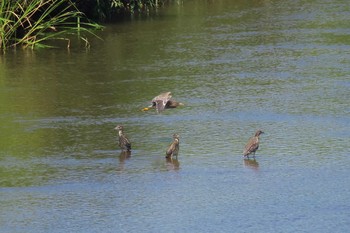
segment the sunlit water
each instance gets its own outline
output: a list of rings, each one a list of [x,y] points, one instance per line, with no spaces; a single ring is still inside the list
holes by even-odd
[[[236,1],[215,1],[189,1],[160,10],[157,16],[109,26],[100,34],[104,41],[92,40],[90,50],[74,47],[69,52],[63,49],[9,52],[0,58],[0,138],[0,232],[350,232],[350,181],[348,177],[350,166],[349,149],[350,139],[350,62],[349,5],[347,1]],[[174,98],[184,103],[184,107],[165,111],[161,114],[140,111],[156,95],[164,91],[172,91]],[[243,160],[242,153],[245,144],[258,128],[264,130],[255,160]],[[120,153],[114,127],[121,123],[132,142],[133,149],[130,157]],[[163,157],[174,132],[181,134],[179,160],[168,161]]]

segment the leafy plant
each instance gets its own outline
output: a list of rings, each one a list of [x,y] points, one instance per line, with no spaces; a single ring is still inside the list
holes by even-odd
[[[73,32],[82,31],[92,33],[91,28],[100,28],[98,24],[80,21],[84,16],[75,6],[70,0],[1,0],[0,7],[0,50],[5,52],[7,48],[20,45],[24,47],[49,47],[44,42],[48,40],[68,40],[67,35]],[[86,42],[87,38],[80,37]]]

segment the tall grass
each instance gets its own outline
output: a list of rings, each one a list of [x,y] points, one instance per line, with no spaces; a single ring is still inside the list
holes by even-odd
[[[67,35],[73,32],[82,31],[92,33],[91,28],[97,28],[99,25],[91,23],[86,23],[79,22],[83,15],[70,0],[1,0],[0,5],[0,51],[4,52],[10,47],[22,46],[25,47],[47,47],[48,45],[44,43],[49,40],[68,40]],[[87,42],[87,39],[83,37],[80,38]]]

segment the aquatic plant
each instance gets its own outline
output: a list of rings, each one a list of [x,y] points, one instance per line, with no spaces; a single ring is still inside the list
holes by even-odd
[[[52,40],[68,40],[67,46],[71,45],[69,40],[68,35],[73,32],[85,32],[93,34],[91,29],[99,28],[100,26],[97,24],[86,21],[80,21],[84,17],[83,13],[79,11],[71,0],[1,0],[0,5],[0,50],[5,52],[7,48],[20,45],[24,47],[48,47],[49,45],[45,44],[45,41]],[[88,43],[87,38],[80,36],[81,39]]]

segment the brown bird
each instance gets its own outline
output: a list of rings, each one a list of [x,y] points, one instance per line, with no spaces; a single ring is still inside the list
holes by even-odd
[[[121,151],[125,151],[130,152],[131,150],[131,144],[128,138],[124,133],[123,130],[123,126],[119,125],[118,125],[113,129],[118,130],[119,140],[119,147],[123,150]]]
[[[171,99],[172,97],[171,92],[164,92],[166,93],[161,93],[161,94],[153,98],[151,102],[153,103],[149,106],[142,109],[142,111],[147,111],[151,109],[151,108],[155,108],[156,109],[158,113],[164,110],[164,109],[173,108],[184,105],[184,104]]]
[[[175,156],[177,157],[179,150],[179,135],[175,133],[173,136],[173,142],[171,143],[166,151],[166,158],[173,158],[171,157]]]
[[[263,131],[259,130],[257,130],[255,134],[255,136],[251,137],[248,142],[243,152],[244,157],[247,157],[249,160],[249,156],[252,152],[253,154],[255,159],[255,152],[258,150],[259,146],[259,136],[264,133]]]

